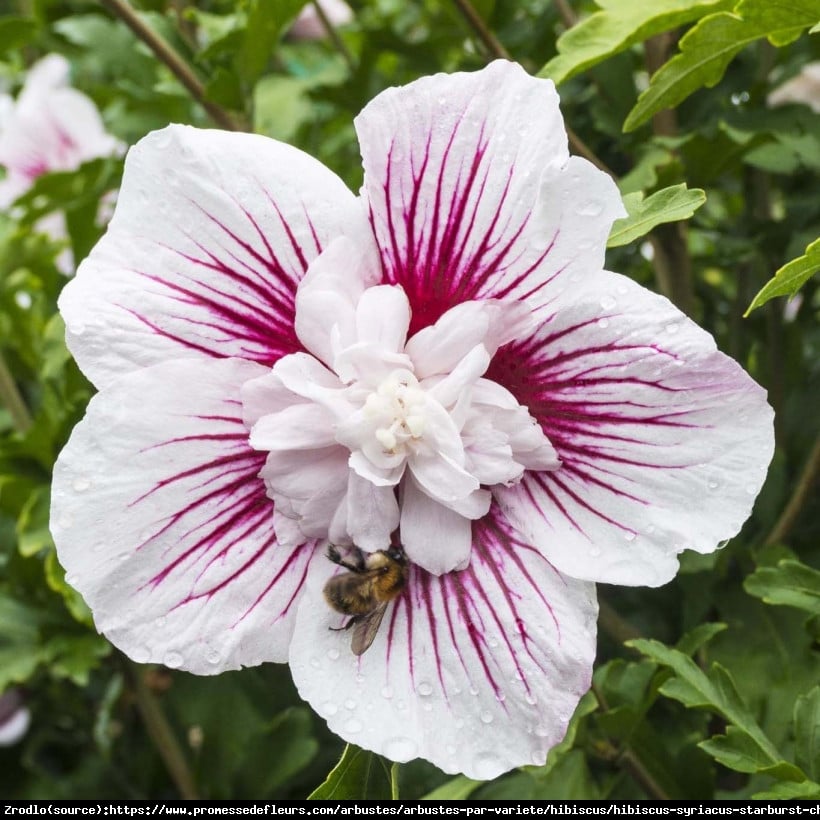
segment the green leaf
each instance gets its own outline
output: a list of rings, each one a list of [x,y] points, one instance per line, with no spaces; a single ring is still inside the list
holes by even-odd
[[[659,190],[645,198],[642,192],[631,193],[622,198],[629,216],[618,220],[614,223],[606,247],[617,247],[627,244],[644,235],[660,224],[689,218],[706,200],[705,192],[700,189],[688,189],[684,183]]]
[[[810,781],[795,782],[787,781],[781,781],[765,791],[758,792],[752,795],[752,799],[767,800],[808,799],[816,799],[820,798],[820,784]]]
[[[241,49],[238,53],[238,69],[242,77],[248,85],[252,85],[264,71],[287,24],[291,22],[305,4],[306,0],[251,0],[248,4],[247,23]]]
[[[420,798],[422,800],[431,800],[435,801],[446,800],[464,800],[477,788],[482,785],[481,781],[475,781],[463,775],[459,775]]]
[[[698,746],[727,768],[744,773],[761,773],[787,780],[799,782],[805,779],[802,772],[791,764],[781,760],[773,766],[768,756],[749,735],[733,726],[729,726],[725,735],[719,735],[699,743]]]
[[[626,643],[659,664],[668,667],[675,675],[660,687],[661,693],[691,708],[705,708],[720,715],[747,738],[737,740],[734,732],[724,740],[706,741],[714,744],[703,748],[710,753],[723,755],[719,759],[727,765],[734,761],[741,761],[743,765],[749,765],[748,760],[757,760],[757,771],[772,770],[783,779],[801,780],[806,778],[800,770],[785,761],[780,753],[763,732],[743,701],[728,671],[718,663],[713,664],[710,676],[701,670],[690,657],[655,640],[637,639]],[[739,771],[748,772],[749,768],[740,768]],[[756,747],[753,755],[750,744]]]
[[[816,780],[820,779],[820,685],[814,687],[811,691],[797,699],[794,710],[795,752],[796,761],[812,779]]]
[[[391,786],[390,767],[379,755],[348,744],[339,762],[321,785],[308,796],[308,800],[391,799]]]
[[[616,54],[654,35],[688,23],[708,13],[730,8],[735,0],[657,0],[651,3],[636,3],[632,0],[599,0],[598,5],[602,10],[582,20],[561,36],[556,44],[559,54],[547,63],[538,75],[550,78],[558,84]]]
[[[677,643],[676,648],[687,655],[691,656],[718,634],[724,631],[728,628],[726,623],[705,623],[697,626],[681,638]]]
[[[791,261],[776,271],[775,275],[756,295],[743,316],[747,316],[754,310],[767,302],[771,299],[780,296],[793,296],[809,278],[820,270],[820,238],[808,245],[805,254]]]
[[[11,16],[0,19],[0,54],[18,49],[31,41],[37,32],[37,24],[34,19],[22,17]]]
[[[624,123],[624,132],[633,130],[661,110],[673,107],[702,86],[712,87],[720,80],[733,57],[748,44],[765,37],[778,46],[792,42],[805,30],[817,22],[818,14],[816,0],[741,0],[733,12],[722,12],[706,16],[680,40],[680,52],[653,75],[649,86],[641,95]]]
[[[815,615],[820,615],[820,572],[792,559],[783,559],[774,567],[760,567],[744,581],[744,587],[747,592],[769,604],[795,607]]]

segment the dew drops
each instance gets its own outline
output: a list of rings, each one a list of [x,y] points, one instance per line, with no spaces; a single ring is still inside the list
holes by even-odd
[[[448,756],[454,756],[457,750],[455,746],[451,745],[446,745],[445,750]]]
[[[405,701],[404,700],[400,700],[396,702],[396,707],[398,711],[404,711],[407,709],[407,705]]]
[[[472,696],[476,696],[479,694],[479,690],[474,686],[470,686],[469,691]]]
[[[433,705],[432,703],[428,701],[423,703],[423,707],[424,711],[429,712],[433,711]]]
[[[77,575],[73,574],[74,573],[70,573],[65,575],[65,582],[72,587],[76,586],[78,579]]]
[[[528,704],[533,705],[537,704],[537,698],[532,693],[528,691],[525,695],[525,699]]]
[[[345,723],[343,728],[347,733],[351,734],[355,734],[361,732],[363,728],[363,724],[358,719],[352,718]]]
[[[679,325],[676,323],[671,323],[666,327],[666,331],[670,334],[676,334],[679,329]]]
[[[74,517],[69,513],[63,513],[59,518],[57,522],[59,527],[67,529],[73,526],[74,522]]]
[[[581,204],[577,209],[577,213],[582,216],[589,216],[593,217],[601,214],[603,210],[603,204],[598,200],[593,200],[591,199]]]
[[[135,649],[131,656],[133,660],[137,663],[143,664],[148,662],[150,658],[150,653],[148,649],[144,647]]]
[[[647,533],[651,535],[652,534],[656,531],[656,527],[655,526],[651,524],[647,526],[646,531]]]
[[[73,489],[77,492],[83,492],[89,489],[91,485],[90,479],[80,477],[74,480],[73,485]]]
[[[755,495],[757,491],[757,490],[756,486],[752,484],[748,484],[745,488],[746,493],[750,495]]]
[[[390,686],[386,686],[381,689],[381,696],[388,700],[392,698],[394,694],[393,690]]]
[[[364,683],[365,679],[364,675],[360,673],[356,675],[355,679],[356,683],[360,684]]]
[[[550,732],[547,726],[541,725],[537,725],[534,730],[535,735],[539,737],[546,738],[550,736]]]
[[[322,704],[322,713],[329,716],[334,716],[338,711],[338,707],[336,703],[329,701]]]
[[[473,762],[473,767],[476,773],[475,777],[480,780],[490,780],[496,777],[508,767],[495,755],[490,753],[483,753],[476,756]]]
[[[480,713],[480,718],[483,724],[489,724],[493,722],[493,715],[489,711],[485,710]]]
[[[222,660],[222,656],[220,652],[214,648],[212,648],[207,651],[206,655],[206,659],[209,664],[214,665],[219,664]]]
[[[543,752],[533,751],[531,754],[531,761],[532,765],[539,766],[543,766],[546,760],[546,756]]]
[[[504,693],[500,691],[499,691],[495,693],[495,698],[499,703],[503,703],[506,699],[506,697]]]
[[[418,694],[423,697],[427,697],[431,695],[433,691],[433,688],[431,684],[427,682],[423,682],[418,685],[417,690]]]
[[[708,481],[708,487],[710,490],[714,490],[718,489],[720,483],[713,479]]]
[[[601,299],[600,304],[602,308],[606,310],[610,310],[614,308],[617,303],[614,297],[610,296],[606,296]]]
[[[319,659],[314,656],[310,658],[309,663],[311,667],[315,669],[319,669],[321,666]]]
[[[636,537],[636,533],[633,531],[627,531],[624,535],[624,539],[629,542],[635,541]]]
[[[80,336],[85,333],[86,328],[85,324],[80,322],[76,322],[71,324],[68,329],[73,335]]]
[[[182,655],[178,652],[174,651],[168,651],[163,658],[163,664],[170,668],[178,668],[182,666],[184,660]]]
[[[609,320],[605,318],[600,318],[597,323],[600,328],[607,328],[609,325]]]
[[[598,557],[602,554],[602,550],[599,547],[595,546],[591,548],[589,552],[591,557]]]
[[[351,711],[355,709],[357,705],[355,701],[351,699],[347,699],[344,703],[344,707],[348,710],[352,710]]]
[[[624,295],[628,293],[628,288],[626,285],[622,284],[616,288],[616,292],[620,295]]]
[[[331,660],[335,661],[340,657],[340,653],[338,649],[333,648],[327,651],[327,657]]]
[[[405,737],[394,737],[387,740],[384,745],[383,754],[390,759],[401,762],[405,762],[417,756],[417,747],[415,742],[409,738]]]

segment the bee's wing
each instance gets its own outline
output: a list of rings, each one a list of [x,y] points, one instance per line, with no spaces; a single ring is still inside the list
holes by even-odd
[[[358,618],[353,625],[352,632],[351,649],[354,654],[358,656],[362,655],[371,645],[377,633],[387,608],[388,602],[384,602],[371,612]]]

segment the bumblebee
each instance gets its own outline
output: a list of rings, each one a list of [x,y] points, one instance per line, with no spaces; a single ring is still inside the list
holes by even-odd
[[[400,547],[392,547],[388,550],[365,553],[356,547],[348,556],[343,556],[335,545],[328,546],[327,558],[347,571],[332,577],[325,584],[324,597],[331,608],[340,613],[351,616],[349,621],[337,630],[352,630],[351,650],[355,655],[360,656],[370,647],[377,633],[389,603],[399,595],[405,587],[407,578],[407,560]]]

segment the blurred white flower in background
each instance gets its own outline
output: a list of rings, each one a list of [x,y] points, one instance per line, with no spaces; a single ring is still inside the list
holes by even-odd
[[[788,104],[801,104],[809,106],[816,113],[820,113],[820,61],[815,61],[804,66],[799,73],[778,87],[767,96],[767,103],[770,108]]]
[[[295,40],[317,40],[327,37],[327,32],[316,8],[316,4],[311,2],[304,7],[288,31],[289,38]],[[353,13],[350,7],[342,0],[321,0],[321,7],[333,27],[348,24],[353,18]]]
[[[28,72],[24,85],[16,100],[7,95],[0,96],[0,165],[4,166],[7,175],[0,182],[0,208],[7,208],[30,189],[38,177],[48,172],[76,170],[85,162],[93,159],[123,153],[124,145],[106,131],[98,110],[92,100],[69,85],[70,63],[63,57],[53,53],[34,64]],[[53,212],[36,222],[37,229],[57,240],[67,237],[65,218],[61,212]],[[63,272],[72,273],[74,267],[71,253],[68,249],[58,256],[58,265]]]
[[[24,737],[30,725],[31,719],[30,711],[24,704],[23,696],[18,689],[12,688],[0,695],[0,747],[15,745]]]

